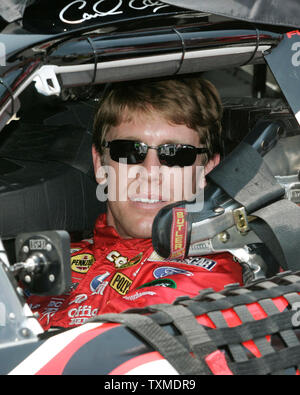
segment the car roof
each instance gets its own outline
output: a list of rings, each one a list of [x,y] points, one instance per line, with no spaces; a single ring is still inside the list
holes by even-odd
[[[209,0],[164,0],[160,1],[138,0],[104,0],[91,3],[68,0],[6,0],[4,4],[0,3],[0,15],[5,21],[10,23],[22,19],[33,19],[36,24],[36,29],[49,29],[53,31],[66,28],[72,30],[77,28],[79,24],[74,22],[81,20],[80,25],[90,25],[102,21],[116,21],[133,19],[145,16],[157,19],[162,15],[193,11],[212,14],[250,22],[275,26],[300,27],[300,17],[298,0],[259,0],[255,1],[251,0]],[[70,26],[63,26],[63,20],[72,20]],[[77,14],[81,14],[81,18],[76,18]]]
[[[300,27],[299,0],[285,0],[284,2],[281,0],[221,0],[223,1],[215,0],[164,0],[161,2],[174,6],[180,6],[191,10],[211,13],[245,21],[276,26]]]

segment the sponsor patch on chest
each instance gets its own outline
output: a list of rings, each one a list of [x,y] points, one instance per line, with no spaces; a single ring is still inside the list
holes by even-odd
[[[116,273],[110,282],[110,286],[117,292],[121,295],[126,295],[128,292],[133,281],[128,277],[122,273],[118,272],[119,273]]]
[[[191,257],[183,259],[184,260],[178,259],[170,259],[159,256],[154,250],[148,259],[149,262],[155,262],[176,263],[181,263],[198,267],[200,267],[209,271],[211,271],[217,264],[217,262],[208,258],[202,257]]]
[[[93,255],[88,253],[84,254],[79,254],[71,257],[71,269],[76,272],[84,274],[88,272],[89,268],[91,267],[95,260]]]
[[[189,277],[195,275],[191,272],[180,268],[168,266],[157,267],[153,272],[153,276],[157,279],[169,276],[176,275],[184,275]]]
[[[211,271],[217,264],[217,262],[213,260],[203,257],[191,257],[185,259],[184,262],[185,263],[189,265],[200,267],[209,271]]]
[[[115,250],[112,250],[106,257],[107,260],[113,263],[116,269],[122,269],[130,267],[136,265],[141,262],[142,257],[144,253],[140,253],[132,258],[128,259],[130,258],[124,256],[119,252]]]

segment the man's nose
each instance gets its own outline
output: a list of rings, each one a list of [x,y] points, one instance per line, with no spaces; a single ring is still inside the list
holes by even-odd
[[[153,148],[149,148],[145,159],[142,165],[145,169],[147,171],[147,175],[149,180],[155,178],[155,179],[159,178],[159,173],[160,167],[161,165],[158,157],[157,150]]]

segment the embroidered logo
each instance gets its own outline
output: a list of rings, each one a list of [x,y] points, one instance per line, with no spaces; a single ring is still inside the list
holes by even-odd
[[[133,281],[125,275],[121,273],[116,273],[112,279],[110,283],[110,286],[121,295],[126,295],[128,292]]]
[[[90,290],[92,291],[92,295],[96,294],[103,295],[103,293],[105,289],[109,282],[104,280],[111,274],[108,272],[106,272],[106,273],[98,275],[95,277],[93,279],[90,284]]]
[[[173,275],[178,274],[182,275],[189,276],[189,277],[195,275],[191,272],[180,268],[165,266],[164,267],[160,267],[156,268],[153,272],[153,276],[157,279]]]
[[[117,269],[122,269],[127,268],[133,266],[137,264],[141,261],[143,254],[144,253],[140,253],[134,257],[129,259],[128,257],[122,256],[118,251],[112,250],[106,257],[106,259],[113,263]]]
[[[86,254],[79,254],[71,257],[71,269],[76,272],[84,274],[88,272],[89,268],[91,267],[95,260],[93,255],[88,253]]]
[[[173,218],[171,236],[171,253],[170,258],[183,259],[185,255],[186,242],[187,238],[187,225],[186,216],[187,214],[185,208],[173,208]]]
[[[195,257],[191,258],[188,258],[183,261],[183,263],[187,263],[186,264],[195,266],[200,267],[209,271],[211,271],[217,264],[217,262],[207,258],[199,257]]]

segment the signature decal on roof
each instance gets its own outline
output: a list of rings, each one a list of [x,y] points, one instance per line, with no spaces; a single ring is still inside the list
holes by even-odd
[[[92,13],[88,12],[86,8],[88,2],[84,0],[75,0],[66,5],[59,13],[59,17],[62,22],[69,24],[80,24],[95,18],[111,16],[116,15],[123,14],[122,5],[123,7],[123,0],[100,0],[94,3],[92,9]],[[140,11],[152,7],[153,13],[156,13],[159,9],[170,6],[163,3],[159,1],[147,0],[130,0],[129,3],[129,8]],[[69,19],[74,13],[79,11],[77,10],[82,10],[82,15],[80,19]]]

